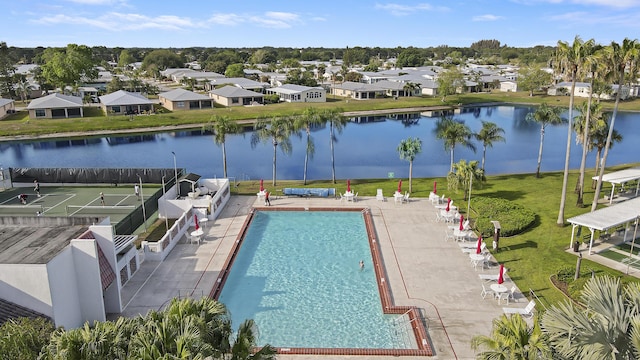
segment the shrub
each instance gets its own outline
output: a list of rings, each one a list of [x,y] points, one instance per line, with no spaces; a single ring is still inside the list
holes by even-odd
[[[478,214],[475,224],[475,228],[484,236],[491,236],[494,231],[494,227],[491,221],[499,221],[501,226],[501,236],[510,236],[517,235],[533,225],[535,221],[536,217],[535,213],[515,203],[505,199],[485,197],[476,197],[471,200],[472,209]]]

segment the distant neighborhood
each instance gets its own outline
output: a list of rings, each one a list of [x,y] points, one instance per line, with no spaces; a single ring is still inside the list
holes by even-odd
[[[457,93],[530,91],[555,96],[569,95],[572,83],[553,67],[527,66],[515,64],[486,64],[474,58],[461,59],[458,54],[451,53],[456,58],[447,57],[441,60],[429,60],[433,65],[407,66],[406,56],[372,59],[367,66],[349,59],[313,60],[286,60],[273,63],[245,63],[229,64],[223,73],[204,70],[198,59],[183,63],[172,61],[181,67],[165,66],[167,63],[150,64],[147,60],[156,50],[148,54],[144,61],[122,62],[133,58],[123,49],[119,61],[108,61],[83,69],[74,69],[79,78],[60,81],[61,86],[52,86],[57,78],[50,76],[46,81],[47,65],[15,63],[0,74],[4,90],[0,99],[0,119],[22,109],[27,110],[30,119],[47,119],[85,117],[85,106],[99,107],[104,116],[153,114],[158,111],[182,111],[211,109],[216,107],[263,106],[279,102],[317,103],[326,102],[329,97],[358,100],[412,97],[443,97]],[[616,84],[597,88],[599,98],[612,99],[619,89]],[[574,96],[587,97],[592,93],[590,82],[576,82]],[[621,99],[638,96],[640,86],[636,83],[621,87]],[[64,52],[80,51],[83,46],[70,45]]]

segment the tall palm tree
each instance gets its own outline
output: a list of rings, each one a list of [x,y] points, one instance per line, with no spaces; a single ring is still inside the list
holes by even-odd
[[[494,142],[506,142],[505,138],[501,135],[505,133],[504,129],[503,129],[496,124],[492,122],[482,121],[482,129],[478,133],[474,135],[478,141],[482,142],[483,146],[483,153],[482,157],[481,168],[484,173],[485,169],[485,165],[486,151],[487,147],[492,147]]]
[[[604,149],[607,144],[607,140],[609,137],[609,132],[610,128],[607,122],[605,126],[597,128],[591,135],[590,140],[591,145],[589,146],[592,148],[596,148],[597,150],[596,154],[595,169],[596,177],[599,173],[600,167],[602,163],[601,158]],[[611,140],[608,147],[611,148],[613,147],[614,143],[620,143],[623,139],[622,135],[618,131],[614,129],[610,135]],[[595,187],[597,184],[597,179],[593,186]]]
[[[576,129],[577,138],[582,137],[582,152],[580,169],[575,191],[578,196],[576,204],[577,207],[583,207],[584,203],[583,197],[584,189],[584,182],[587,152],[591,118],[591,105],[594,94],[594,85],[600,65],[600,57],[598,52],[598,48],[595,43],[587,42],[584,45],[584,62],[581,70],[589,76],[590,80],[589,95],[586,107],[582,109],[581,115],[584,119],[584,126],[581,133]]]
[[[602,158],[602,164],[600,168],[592,205],[591,211],[596,211],[598,199],[600,195],[601,186],[609,150],[612,139],[614,128],[616,118],[625,77],[625,71],[628,67],[632,69],[638,69],[634,64],[639,61],[640,51],[640,45],[637,40],[631,40],[626,37],[620,45],[614,42],[604,49],[604,57],[606,64],[612,71],[613,76],[617,77],[618,90],[616,94],[616,98],[606,143],[604,150],[604,154]]]
[[[332,176],[332,180],[335,185],[336,182],[335,167],[334,144],[337,140],[335,133],[341,134],[344,128],[348,124],[348,119],[342,115],[342,109],[338,108],[333,108],[321,111],[321,123],[328,122],[330,127],[330,150],[331,154]]]
[[[237,122],[230,120],[227,116],[215,115],[212,118],[210,123],[204,126],[205,130],[212,131],[213,133],[214,142],[221,147],[223,160],[223,174],[224,178],[228,178],[227,169],[226,142],[227,135],[240,133],[242,129]]]
[[[259,119],[254,126],[255,131],[252,135],[251,142],[253,149],[258,143],[271,141],[273,148],[272,186],[276,186],[277,172],[276,174],[277,154],[277,148],[279,144],[283,154],[290,154],[292,150],[292,146],[290,138],[294,130],[293,121],[290,117],[275,117],[269,120],[262,118]]]
[[[418,138],[414,138],[410,137],[401,141],[397,148],[400,158],[404,160],[408,160],[410,164],[409,173],[409,193],[413,192],[412,191],[412,172],[413,162],[416,156],[421,153],[422,149],[422,141]]]
[[[569,108],[567,137],[563,181],[557,225],[564,226],[564,212],[569,172],[569,162],[570,158],[572,127],[575,85],[577,80],[578,71],[582,67],[585,60],[587,49],[591,49],[595,43],[593,39],[584,42],[579,36],[576,36],[572,44],[561,41],[558,42],[557,57],[557,62],[563,72],[568,74],[571,80],[571,84]]]
[[[28,97],[28,96],[33,88],[33,86],[23,79],[15,84],[14,86],[16,91],[20,97],[21,101],[25,102]]]
[[[464,191],[464,200],[467,200],[469,195],[469,189],[474,183],[478,184],[483,178],[484,174],[483,170],[478,168],[478,161],[475,160],[467,162],[463,159],[453,165],[455,171],[450,172],[447,176],[448,189],[456,191],[463,187]]]
[[[619,279],[608,276],[590,278],[585,285],[581,297],[582,303],[586,305],[586,310],[566,301],[552,306],[545,312],[541,320],[542,331],[548,336],[549,343],[559,356],[569,359],[601,360],[605,359],[636,359],[640,353],[640,285],[636,283],[629,283],[623,287]]]
[[[529,326],[519,313],[510,316],[504,315],[493,320],[492,332],[490,336],[481,335],[473,337],[471,343],[472,348],[476,351],[481,350],[476,356],[477,359],[491,360],[521,360],[548,359],[552,358],[552,353],[550,348],[536,321],[533,326]]]
[[[540,141],[539,152],[537,162],[536,177],[540,178],[540,171],[543,149],[545,130],[547,125],[558,125],[567,121],[561,117],[562,109],[557,107],[550,106],[543,102],[535,111],[527,114],[525,120],[539,123],[541,127],[540,132]]]
[[[583,155],[588,152],[594,149],[595,145],[593,137],[597,133],[603,133],[604,128],[603,147],[606,140],[606,131],[608,131],[607,118],[607,114],[603,112],[602,105],[598,102],[585,101],[580,107],[580,114],[574,118],[573,126],[576,133],[576,143],[582,145],[583,149]],[[584,183],[584,174],[581,174],[576,185],[576,192],[583,191]],[[581,171],[585,170],[586,166],[586,155],[582,160],[585,164],[581,164]],[[581,206],[581,199],[578,200],[577,206]],[[596,173],[597,171],[597,163],[596,165]],[[582,178],[582,185],[580,182]],[[582,195],[578,194],[579,197]]]
[[[323,121],[321,114],[316,108],[307,108],[301,116],[296,117],[294,124],[295,128],[304,131],[306,134],[306,148],[303,175],[303,181],[306,186],[307,182],[307,172],[309,159],[312,159],[315,153],[315,144],[311,135],[311,129],[316,126],[321,125]]]
[[[437,122],[435,132],[436,130],[436,137],[444,141],[444,148],[450,151],[450,172],[453,172],[454,168],[454,150],[457,145],[462,145],[476,152],[475,146],[471,140],[473,134],[468,126],[451,118],[443,117]]]

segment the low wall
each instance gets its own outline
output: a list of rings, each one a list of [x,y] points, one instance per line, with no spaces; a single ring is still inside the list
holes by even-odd
[[[162,238],[162,239],[157,242],[151,242],[143,241],[142,244],[145,254],[145,261],[163,261],[188,230],[191,225],[191,223],[193,216],[193,210],[189,209],[188,211],[184,212]]]

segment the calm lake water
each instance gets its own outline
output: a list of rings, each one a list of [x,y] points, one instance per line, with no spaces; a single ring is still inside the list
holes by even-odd
[[[124,167],[173,168],[175,151],[178,167],[205,177],[223,177],[221,148],[215,144],[211,135],[196,130],[191,131],[70,140],[0,143],[0,167]],[[434,130],[438,117],[430,117],[419,114],[402,114],[394,116],[356,119],[347,125],[335,144],[336,178],[387,178],[392,171],[396,178],[408,178],[409,163],[399,159],[396,149],[400,141],[410,136],[423,140],[423,149],[414,162],[413,176],[418,177],[446,176],[449,166],[449,153],[435,136]],[[523,106],[494,106],[468,109],[453,118],[463,121],[476,133],[481,127],[481,120],[494,122],[505,130],[506,143],[497,143],[486,151],[486,174],[525,173],[535,172],[539,144],[540,128],[538,124],[526,122],[525,117],[534,108]],[[272,179],[272,146],[270,142],[251,147],[251,130],[243,134],[228,136],[227,141],[228,176],[238,179]],[[623,142],[613,145],[606,165],[638,162],[637,145],[640,141],[640,114],[619,112],[614,128],[624,136]],[[567,129],[565,125],[546,128],[542,164],[542,171],[558,171],[564,168]],[[331,179],[329,128],[325,127],[313,131],[312,135],[315,142],[315,155],[309,164],[308,179]],[[303,179],[305,137],[292,139],[293,150],[290,156],[277,149],[277,179]],[[460,147],[455,148],[455,162],[461,159],[482,161],[482,146],[478,142],[476,152]],[[578,168],[582,151],[573,138],[570,168]],[[589,154],[587,167],[594,167],[595,151]]]

